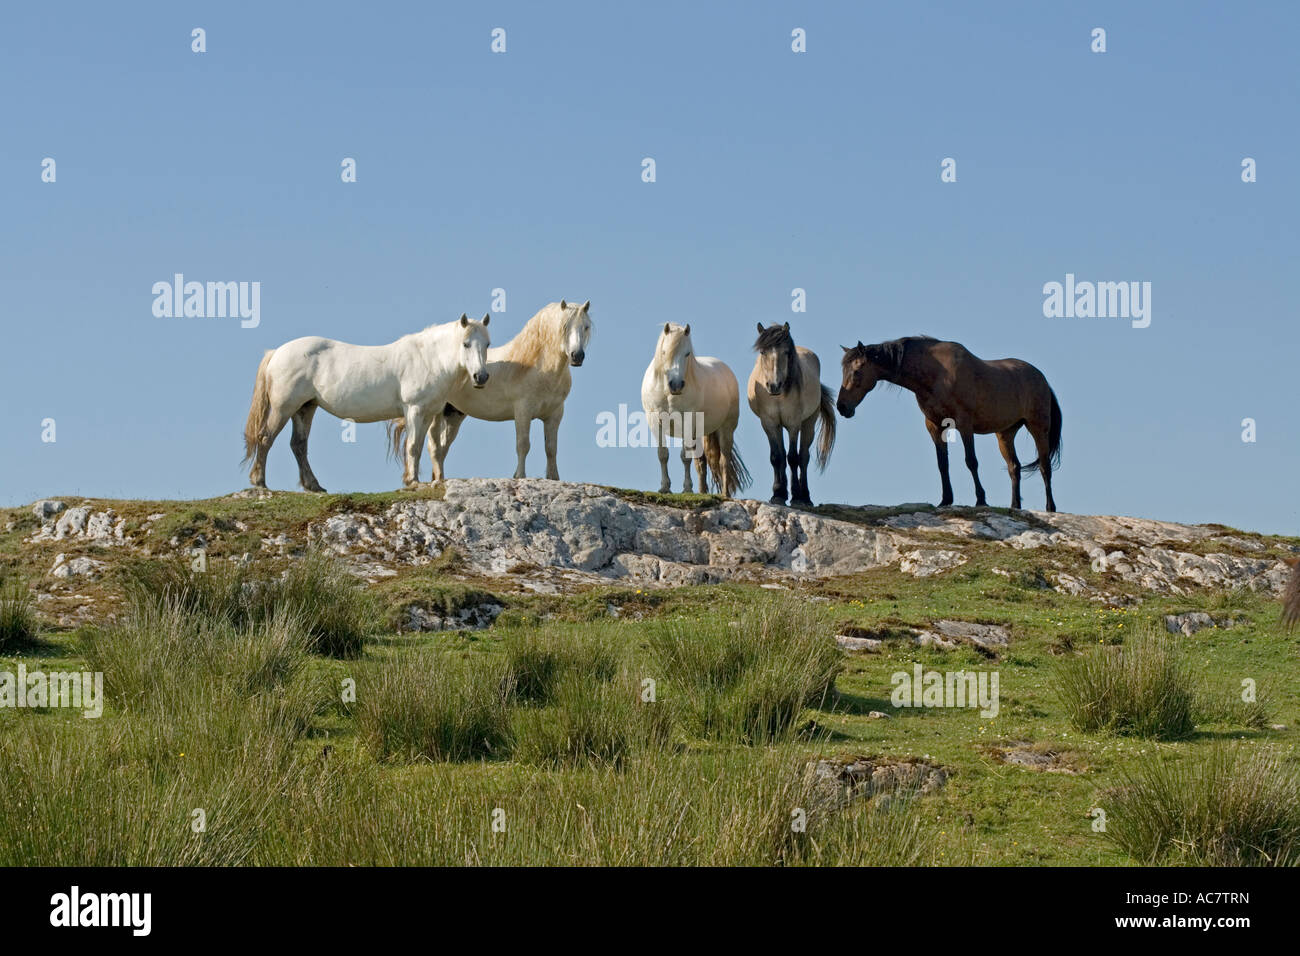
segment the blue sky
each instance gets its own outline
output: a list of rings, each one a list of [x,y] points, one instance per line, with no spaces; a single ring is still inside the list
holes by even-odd
[[[591,299],[597,331],[571,393],[559,443],[562,478],[657,488],[654,450],[596,447],[597,413],[638,404],[640,379],[663,321],[691,322],[696,346],[748,377],[755,322],[791,321],[796,340],[822,355],[824,382],[838,389],[839,345],[923,332],[960,341],[981,357],[1020,356],[1044,371],[1064,407],[1064,460],[1054,488],[1063,511],[1132,514],[1298,534],[1295,286],[1299,77],[1294,49],[1300,9],[1291,4],[781,3],[284,5],[229,3],[6,5],[0,16],[0,294],[6,327],[0,357],[0,502],[11,505],[50,495],[201,498],[245,487],[240,434],[261,352],[306,333],[377,345],[431,323],[488,310],[494,287],[508,293],[490,328],[501,343],[547,301]],[[938,499],[932,447],[911,395],[879,389],[845,422],[827,474],[811,476],[814,500],[874,504]],[[362,426],[354,445],[322,414],[312,434],[312,467],[330,491],[394,489],[401,466],[384,458],[382,426]],[[1043,317],[1043,285],[1070,273],[1087,280],[1152,282],[1152,323]],[[151,286],[179,272],[194,280],[261,282],[261,323],[153,316]],[[514,469],[512,425],[468,422],[447,461],[450,476],[508,476]],[[765,499],[771,482],[763,434],[743,401],[738,441]],[[990,503],[1007,505],[1010,488],[992,435],[977,442]],[[286,434],[270,453],[269,485],[297,487]],[[974,503],[969,473],[953,465],[957,503]],[[1025,481],[1026,505],[1042,507],[1041,481]],[[342,158],[357,159],[358,182],[340,182]],[[1107,53],[1090,52],[1092,28],[1107,30]],[[957,159],[957,183],[939,181],[944,157]],[[1258,182],[1241,182],[1242,158],[1257,160]],[[206,29],[207,53],[191,53],[192,28]],[[806,289],[807,313],[790,312],[793,288]],[[793,28],[807,30],[807,53],[790,51]],[[490,52],[494,27],[506,29],[507,53]],[[641,182],[642,158],[656,160],[657,182]],[[538,424],[529,473],[544,468]],[[41,182],[43,158],[56,159],[57,182]],[[1256,419],[1257,441],[1242,442],[1242,419]],[[57,442],[41,442],[44,418],[56,420]]]

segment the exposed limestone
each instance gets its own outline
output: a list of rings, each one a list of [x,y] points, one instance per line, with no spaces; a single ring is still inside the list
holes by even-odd
[[[949,774],[946,769],[919,758],[898,759],[866,756],[845,756],[811,761],[805,771],[810,775],[818,807],[829,809],[841,808],[859,799],[869,799],[902,791],[927,795],[940,789],[946,784]]]

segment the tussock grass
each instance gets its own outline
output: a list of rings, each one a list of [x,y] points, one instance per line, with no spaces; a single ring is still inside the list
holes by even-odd
[[[355,711],[360,735],[378,759],[400,761],[468,761],[508,755],[511,742],[510,701],[512,686],[509,674],[498,660],[479,657],[468,658],[423,649],[387,664],[359,688]]]
[[[16,579],[0,582],[0,650],[33,643],[39,640],[41,629],[31,592],[23,581]]]
[[[320,798],[303,809],[292,838],[267,842],[268,864],[436,865],[723,866],[939,864],[964,861],[910,801],[901,800],[879,810],[864,802],[834,814],[809,814],[806,832],[794,828],[794,811],[812,807],[816,799],[798,754],[777,746],[770,750],[675,754],[659,750],[630,760],[621,770],[605,763],[559,773],[539,768],[527,777],[513,777],[509,785],[450,763],[424,768],[419,785],[378,774],[372,765],[350,765],[321,786]],[[494,832],[494,818],[505,828]]]
[[[606,678],[600,674],[575,670],[564,674],[553,684],[546,708],[522,708],[516,713],[514,755],[520,760],[555,768],[589,764],[606,764],[621,768],[631,756],[666,747],[672,739],[673,721],[669,706],[662,702],[642,702],[640,684],[625,676]]]
[[[1191,672],[1179,652],[1177,642],[1152,628],[1131,634],[1121,647],[1096,647],[1077,657],[1064,659],[1056,668],[1057,691],[1074,727],[1085,732],[1105,732],[1163,739],[1185,738],[1194,730],[1196,690]]]
[[[116,866],[121,865],[232,865],[251,862],[262,832],[278,815],[291,813],[285,802],[311,768],[297,747],[314,720],[329,705],[324,687],[303,670],[309,641],[297,621],[286,616],[242,628],[169,605],[138,608],[119,626],[85,637],[87,665],[105,674],[105,692],[120,710],[97,720],[64,720],[28,712],[7,720],[0,748],[0,865]],[[196,811],[202,811],[203,832],[195,832]]]
[[[1178,758],[1161,754],[1121,770],[1121,785],[1103,794],[1100,803],[1111,811],[1106,836],[1143,864],[1176,863],[1205,866],[1300,865],[1300,775],[1293,759],[1272,748],[1247,749],[1239,745],[1217,744],[1204,755]]]
[[[794,730],[803,708],[827,702],[844,657],[828,636],[824,622],[808,604],[790,599],[743,609],[736,622],[701,626],[696,622],[677,620],[664,622],[653,631],[650,641],[652,653],[688,726],[701,736],[757,744],[783,739]]]
[[[174,607],[185,612],[226,622],[241,628],[288,614],[296,618],[308,636],[312,651],[340,657],[358,656],[373,627],[371,602],[354,577],[331,557],[314,551],[293,560],[280,577],[256,577],[249,568],[230,561],[210,560],[207,571],[195,572],[187,561],[132,561],[123,565],[124,592],[132,607]]]
[[[515,698],[526,703],[545,704],[552,701],[562,680],[569,675],[577,675],[598,683],[612,680],[625,665],[628,655],[614,630],[595,626],[580,636],[568,631],[542,627],[510,630],[503,639],[509,677]]]

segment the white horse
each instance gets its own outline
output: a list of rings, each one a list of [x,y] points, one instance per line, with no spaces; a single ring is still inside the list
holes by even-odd
[[[570,366],[581,367],[592,330],[588,301],[579,306],[562,300],[541,308],[515,337],[503,345],[488,350],[486,368],[490,376],[488,387],[471,389],[465,382],[456,386],[435,414],[428,429],[428,445],[435,481],[443,480],[445,457],[466,416],[493,422],[511,421],[515,422],[517,465],[514,478],[525,478],[525,461],[530,448],[531,420],[540,419],[543,423],[548,479],[559,479],[556,459],[558,431],[571,385]],[[408,426],[404,419],[390,422],[391,453],[399,455]]]
[[[737,379],[728,366],[717,358],[694,356],[690,327],[666,322],[659,337],[653,358],[642,379],[642,403],[656,444],[661,470],[661,492],[670,492],[668,437],[682,438],[683,492],[692,492],[691,459],[695,461],[701,492],[708,492],[707,473],[711,468],[715,490],[727,498],[749,485],[749,475],[734,443],[734,432],[739,420],[739,392]]]
[[[314,414],[318,407],[338,417],[360,423],[381,421],[402,415],[413,440],[407,442],[403,483],[407,488],[417,485],[421,438],[453,387],[468,382],[480,389],[490,380],[485,358],[489,345],[488,316],[477,322],[462,314],[459,320],[429,327],[384,346],[359,346],[314,336],[299,338],[266,352],[259,366],[245,433],[245,462],[252,458],[250,484],[265,488],[265,463],[270,447],[286,423],[293,421],[291,445],[299,466],[301,487],[309,491],[323,492],[307,461],[307,443]]]

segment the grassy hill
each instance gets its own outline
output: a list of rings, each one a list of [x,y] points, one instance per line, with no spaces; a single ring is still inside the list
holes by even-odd
[[[1300,645],[1278,626],[1278,603],[1269,588],[1153,590],[1063,543],[1023,549],[937,528],[926,541],[962,551],[963,564],[920,577],[895,564],[843,575],[786,575],[666,588],[582,578],[543,589],[522,568],[492,575],[450,546],[433,558],[384,565],[307,554],[308,528],[332,515],[382,515],[398,503],[440,500],[439,489],[379,495],[275,495],[188,502],[88,501],[90,515],[112,513],[95,531],[53,538],[30,508],[0,511],[0,572],[4,579],[0,671],[103,671],[107,704],[99,720],[64,708],[0,708],[0,863],[393,863],[1092,864],[1292,861],[1300,851],[1294,734],[1300,718]],[[899,707],[892,692],[919,664],[924,673],[998,675],[996,717],[967,706]],[[1180,543],[1184,553],[1276,558],[1295,552],[1297,540],[1218,529]],[[819,516],[877,527],[892,516],[933,510],[821,507]],[[1006,643],[935,639],[939,623],[996,625]],[[411,624],[490,607],[487,628],[414,631]],[[638,506],[708,511],[715,498],[617,493]],[[1169,636],[1165,616],[1203,611],[1216,625]],[[979,520],[1006,511],[959,509],[944,514]],[[206,571],[191,571],[192,548],[206,550]],[[78,573],[56,572],[81,557]]]

